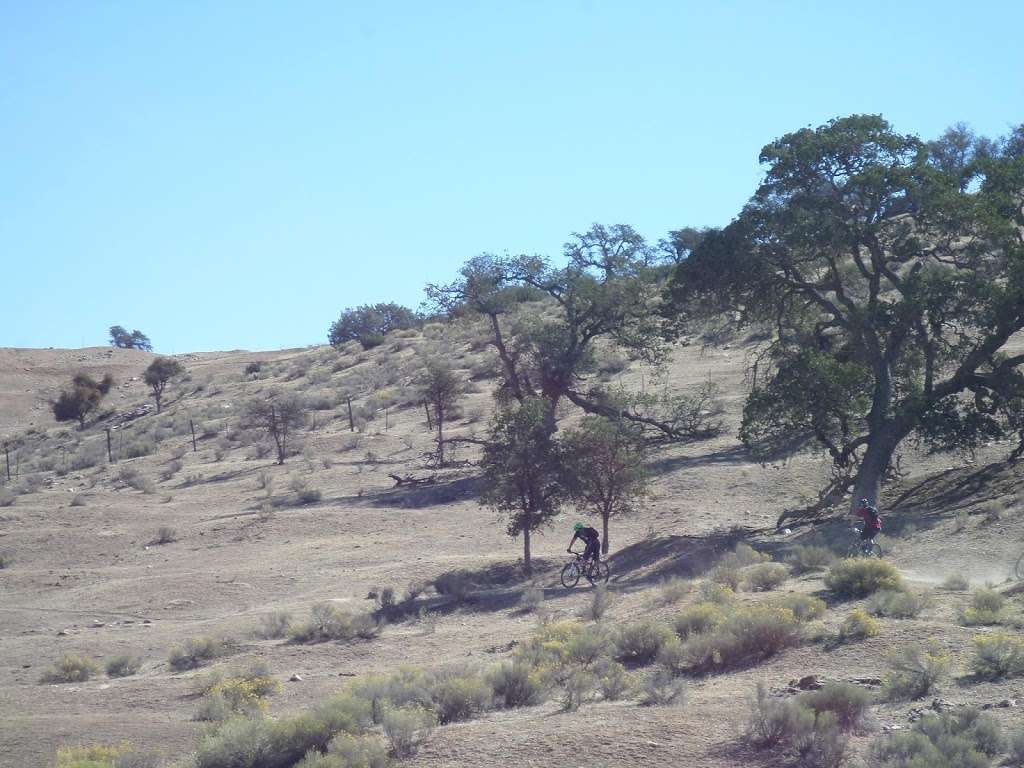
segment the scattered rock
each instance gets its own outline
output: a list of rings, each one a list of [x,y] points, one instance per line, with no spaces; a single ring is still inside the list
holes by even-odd
[[[798,680],[790,682],[790,687],[798,689],[802,691],[813,690],[819,690],[824,687],[824,681],[822,677],[818,675],[810,675],[802,677]]]
[[[850,682],[860,685],[872,687],[881,686],[883,681],[879,678],[871,677],[863,677],[861,678],[851,678]]]
[[[302,677],[298,674],[294,674],[289,678],[289,682],[300,682],[302,681]]]

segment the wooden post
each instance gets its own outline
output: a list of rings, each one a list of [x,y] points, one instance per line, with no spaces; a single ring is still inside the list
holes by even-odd
[[[432,431],[433,427],[431,415],[428,402],[424,401],[424,406],[426,414],[427,420],[428,429]]]
[[[112,454],[111,428],[107,427],[105,431],[106,431],[106,435],[108,455],[108,463],[113,463]]]
[[[352,408],[351,397],[346,397],[347,404],[348,410],[348,415],[350,427],[350,432],[355,432],[354,423],[353,412]]]
[[[66,459],[67,453],[67,449],[65,445],[61,445],[62,455],[62,469],[65,474],[67,471],[67,463]]]
[[[4,445],[4,449],[6,461],[6,472],[7,480],[10,481],[11,479],[10,457],[9,454],[9,444],[5,442]]]
[[[389,429],[389,410],[386,406],[385,409],[385,431],[386,433]]]
[[[197,452],[196,438],[195,434],[194,423],[190,417],[190,427],[193,446],[194,453]]]

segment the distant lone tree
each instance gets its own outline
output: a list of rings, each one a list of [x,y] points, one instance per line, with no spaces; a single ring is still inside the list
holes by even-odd
[[[444,435],[443,430],[445,419],[449,417],[450,410],[455,406],[459,396],[463,390],[463,384],[447,361],[440,359],[431,359],[426,362],[424,372],[421,378],[421,389],[424,401],[433,413],[433,420],[437,433],[437,464],[444,467]]]
[[[598,416],[586,416],[578,428],[562,431],[560,440],[565,461],[565,483],[574,501],[585,511],[599,515],[603,523],[602,552],[607,555],[609,549],[609,521],[611,517],[625,515],[635,511],[637,503],[646,495],[647,473],[645,469],[646,445],[638,428],[628,422],[611,420]]]
[[[117,348],[132,349],[137,349],[145,351],[152,351],[152,345],[148,337],[138,330],[134,330],[130,333],[124,328],[116,324],[109,329],[110,339],[110,345]]]
[[[150,386],[155,401],[158,415],[160,412],[163,393],[167,382],[184,372],[183,366],[176,360],[169,357],[159,356],[152,361],[145,371],[143,377],[146,384]]]
[[[531,535],[558,514],[565,492],[561,479],[561,454],[548,428],[548,403],[539,398],[528,398],[521,402],[514,402],[499,411],[492,425],[489,438],[484,447],[481,465],[483,472],[484,490],[479,503],[509,517],[507,532],[512,537],[523,536],[524,570],[527,575],[532,574]]]
[[[80,429],[84,429],[87,416],[98,407],[101,401],[108,393],[114,384],[113,378],[108,372],[99,383],[86,373],[79,373],[74,377],[70,388],[61,392],[57,400],[51,402],[51,408],[56,421],[78,421]]]
[[[349,341],[358,341],[365,350],[383,344],[385,335],[391,331],[417,328],[421,323],[421,318],[412,310],[394,303],[380,303],[344,309],[337,321],[330,326],[328,337],[330,344],[337,347]]]
[[[851,504],[863,497],[876,501],[881,481],[892,474],[896,447],[911,434],[932,450],[969,450],[1014,428],[1024,437],[1024,378],[1020,370],[1024,355],[1005,352],[1008,340],[1024,326],[1024,158],[1017,148],[1021,129],[1002,142],[977,142],[960,127],[928,146],[914,136],[898,134],[879,116],[855,115],[786,135],[763,148],[760,159],[768,168],[763,182],[737,219],[722,231],[706,233],[691,255],[676,267],[671,293],[678,321],[724,311],[739,324],[757,323],[771,337],[754,365],[740,433],[742,441],[766,461],[814,443],[831,456],[835,474],[810,513],[854,490]]]
[[[306,420],[306,408],[301,398],[294,394],[273,394],[265,399],[254,399],[245,404],[241,424],[246,428],[259,430],[270,436],[274,441],[277,453],[277,464],[283,465],[287,456],[289,436],[297,429],[301,428]]]

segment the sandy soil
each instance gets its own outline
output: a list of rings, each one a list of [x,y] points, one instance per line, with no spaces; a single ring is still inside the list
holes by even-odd
[[[0,573],[0,766],[46,767],[60,744],[128,742],[175,757],[186,755],[200,732],[193,689],[198,672],[174,673],[166,660],[170,645],[201,634],[232,638],[237,650],[223,665],[245,658],[264,659],[282,682],[297,674],[272,701],[271,713],[286,713],[312,705],[355,675],[413,665],[489,663],[504,656],[508,641],[529,637],[537,621],[516,608],[525,581],[509,581],[454,610],[438,610],[431,620],[393,624],[372,642],[302,646],[254,637],[261,615],[287,609],[300,619],[319,600],[365,609],[370,588],[430,579],[450,569],[513,569],[522,548],[505,535],[503,523],[476,503],[472,468],[446,470],[430,488],[396,488],[388,473],[430,475],[423,457],[430,444],[421,408],[397,408],[373,421],[354,449],[344,404],[320,415],[316,429],[302,434],[307,450],[280,467],[244,448],[228,450],[217,460],[217,437],[201,439],[194,453],[188,435],[170,435],[151,456],[59,474],[44,472],[41,488],[0,509],[0,552],[11,561]],[[998,463],[1010,447],[987,448],[971,463],[948,457],[906,456],[910,474],[887,492],[885,503],[889,557],[918,588],[934,592],[933,603],[918,620],[884,621],[882,636],[854,646],[807,645],[752,669],[694,681],[681,707],[648,708],[632,702],[590,705],[566,715],[552,705],[494,714],[470,723],[440,728],[411,766],[590,765],[637,766],[652,763],[712,768],[772,763],[742,746],[746,700],[759,680],[777,688],[807,673],[836,678],[881,675],[887,649],[914,640],[937,638],[965,668],[971,640],[980,630],[959,627],[954,617],[968,595],[944,592],[935,585],[954,571],[976,582],[1001,581],[1024,544],[1017,490],[1022,470]],[[667,379],[675,386],[690,387],[712,376],[722,387],[727,431],[715,440],[663,449],[652,462],[652,495],[638,515],[612,523],[612,564],[616,597],[609,619],[615,623],[673,612],[653,599],[666,575],[700,576],[720,553],[744,538],[777,553],[791,543],[839,533],[847,524],[835,520],[784,535],[771,531],[779,513],[812,493],[827,467],[820,458],[804,455],[776,468],[750,463],[736,442],[747,348],[715,349],[680,348]],[[0,433],[11,437],[30,427],[75,439],[74,431],[53,424],[39,398],[53,392],[76,371],[112,372],[121,383],[109,403],[123,410],[146,400],[139,376],[149,357],[141,352],[90,350],[0,350]],[[185,356],[184,363],[205,391],[181,395],[165,408],[165,416],[233,407],[262,385],[240,375],[244,364],[255,359],[288,363],[331,355],[316,349],[261,353],[233,352]],[[548,609],[559,616],[573,616],[589,602],[588,589],[564,590],[556,582],[573,518],[571,512],[534,542]],[[142,656],[144,666],[135,677],[57,685],[39,684],[40,675],[69,651],[102,660],[123,652]],[[944,698],[979,705],[1024,695],[1024,680],[997,684],[947,683]],[[456,431],[480,431],[491,408],[488,381],[466,400]],[[261,519],[260,471],[274,477],[274,497],[284,502],[268,520]],[[322,491],[322,501],[301,507],[287,503],[295,477]],[[126,463],[156,481],[154,494],[131,489],[117,478]],[[879,705],[873,714],[877,725],[905,723],[910,705]],[[816,592],[823,588],[819,577],[790,580],[782,589]],[[168,480],[159,479],[175,451],[186,446],[183,468]],[[983,523],[983,505],[994,500],[1006,510],[1001,521]],[[178,541],[158,546],[151,543],[161,525],[175,528]],[[630,386],[648,385],[650,374],[634,368],[620,376]],[[855,603],[831,608],[826,626],[835,627]],[[359,364],[371,368],[393,353],[382,347]],[[995,710],[1009,724],[1021,710]],[[98,426],[85,439],[101,439]]]

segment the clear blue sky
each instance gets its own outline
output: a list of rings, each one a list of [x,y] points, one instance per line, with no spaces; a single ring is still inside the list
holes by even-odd
[[[1018,0],[961,2],[468,2],[152,2],[0,0],[0,346],[104,345],[110,324],[142,329],[162,352],[241,348],[264,349],[324,342],[329,324],[343,307],[387,299],[418,306],[425,282],[450,280],[463,260],[483,251],[557,253],[569,234],[593,223],[629,223],[652,241],[681,226],[726,224],[756,187],[758,149],[782,133],[855,112],[883,113],[898,129],[930,138],[961,119],[990,136],[1024,120],[1024,4]]]

